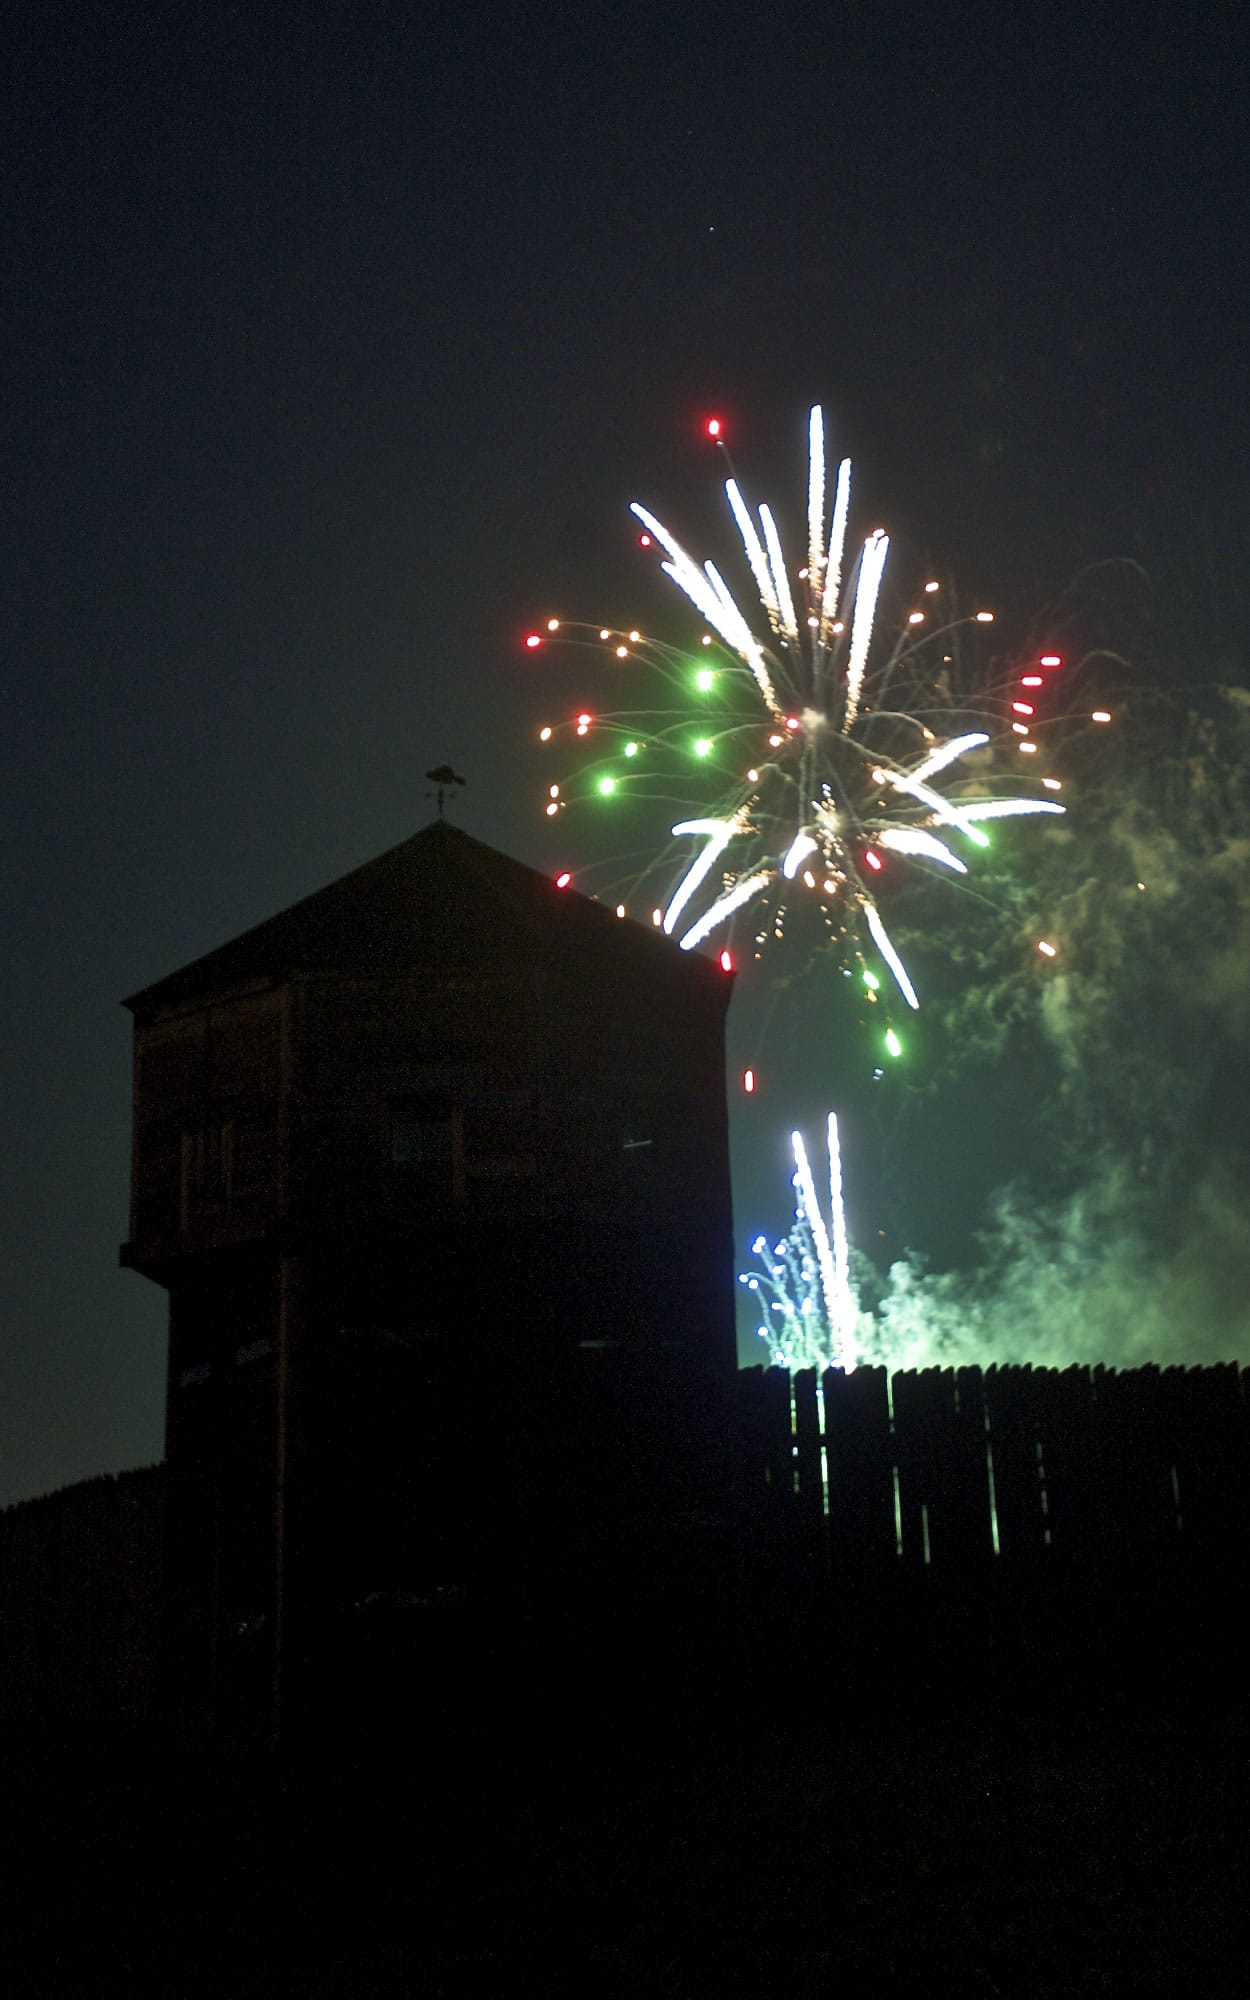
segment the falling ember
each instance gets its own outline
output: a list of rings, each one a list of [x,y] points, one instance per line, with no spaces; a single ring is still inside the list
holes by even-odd
[[[1112,720],[1110,712],[1100,709],[1092,712],[1091,716],[1091,720],[1096,723],[1103,724],[1108,723]]]
[[[1041,666],[1052,669],[1060,667],[1062,664],[1061,656],[1051,653],[1040,656],[1039,663]]]
[[[1057,954],[1057,949],[1054,944],[1046,940],[1039,940],[1037,946],[1038,952],[1049,958],[1054,958]]]
[[[984,624],[993,622],[994,615],[991,611],[978,611],[975,615],[976,622]]]
[[[540,647],[542,642],[541,635],[537,633],[530,633],[525,640],[525,645],[527,649],[534,650]]]
[[[753,1069],[747,1068],[743,1075],[743,1089],[746,1094],[753,1094],[755,1090],[755,1073]]]
[[[566,870],[555,876],[555,886],[561,889],[566,888],[571,883],[572,877],[571,871]]]
[[[548,632],[555,633],[559,628],[560,621],[554,617],[547,620],[547,628]]]
[[[550,741],[553,733],[551,726],[544,726],[539,733],[539,740],[544,743]]]

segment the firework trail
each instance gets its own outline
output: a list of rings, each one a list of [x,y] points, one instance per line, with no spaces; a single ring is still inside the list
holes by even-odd
[[[653,919],[689,951],[749,912],[757,951],[782,934],[788,907],[806,902],[867,972],[869,954],[880,957],[908,1008],[920,1001],[886,924],[879,891],[904,872],[966,876],[965,854],[989,845],[981,823],[1008,816],[1061,814],[1062,805],[1022,788],[1037,782],[1037,709],[1047,673],[1032,671],[1000,689],[961,694],[955,636],[959,627],[991,623],[988,611],[957,619],[938,610],[938,582],[924,584],[927,608],[913,610],[893,641],[880,642],[876,625],[890,538],[876,528],[846,564],[852,466],[843,459],[836,472],[830,520],[823,416],[819,406],[810,412],[806,563],[790,576],[777,523],[767,505],[753,513],[735,475],[724,486],[756,595],[749,615],[713,561],[697,562],[652,510],[633,502],[643,544],[663,551],[662,569],[706,621],[700,658],[632,632],[599,629],[598,639],[618,661],[641,660],[680,691],[684,712],[659,708],[598,716],[580,709],[571,725],[579,738],[590,738],[595,761],[580,786],[550,785],[544,809],[553,819],[575,797],[632,793],[657,801],[689,792],[691,768],[720,792],[713,804],[670,823],[673,840],[699,844],[678,871]],[[550,619],[547,634],[593,638],[586,628]],[[539,733],[544,743],[565,732],[548,724]],[[1047,774],[1041,786],[1058,792],[1061,780]]]
[[[840,1144],[836,1114],[829,1112],[826,1123],[830,1216],[824,1216],[803,1137],[797,1130],[790,1135],[795,1165],[792,1183],[797,1195],[790,1234],[770,1247],[767,1238],[759,1235],[751,1246],[758,1268],[739,1274],[739,1282],[761,1301],[765,1316],[755,1331],[767,1344],[770,1364],[792,1369],[856,1366],[859,1357],[858,1334],[860,1315],[849,1272],[849,1246],[843,1198]]]

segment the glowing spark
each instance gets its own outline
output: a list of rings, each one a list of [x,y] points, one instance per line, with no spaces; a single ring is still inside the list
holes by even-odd
[[[985,732],[973,732],[952,739],[936,748],[908,774],[912,782],[923,782],[943,769],[973,748],[986,744],[989,739]]]
[[[1048,941],[1044,940],[1039,940],[1037,946],[1038,951],[1049,958],[1054,958],[1056,955],[1056,947]]]
[[[840,1145],[836,1113],[830,1111],[827,1118],[827,1148],[829,1165],[830,1211],[834,1268],[834,1292],[830,1317],[838,1349],[849,1366],[856,1313],[849,1273],[849,1247],[843,1193]]]
[[[744,814],[739,813],[726,820],[704,819],[680,822],[672,827],[672,835],[705,834],[710,836],[708,844],[695,860],[678,885],[668,905],[663,925],[666,934],[671,935],[678,917],[735,835],[745,824]]]
[[[780,609],[782,630],[791,639],[797,641],[798,635],[796,618],[778,532],[770,509],[762,504],[759,510],[776,596]]]
[[[804,833],[797,836],[787,853],[783,865],[783,876],[787,879],[793,879],[802,862],[812,853],[817,850],[818,842],[810,836]]]
[[[823,535],[823,516],[825,492],[825,463],[823,417],[822,409],[817,405],[810,410],[809,421],[808,570],[810,596],[819,581],[824,556]]]
[[[780,631],[780,611],[764,549],[736,482],[732,479],[726,482],[725,491],[741,536],[762,605],[774,631]]]
[[[907,773],[890,772],[883,775],[886,783],[896,790],[910,795],[931,808],[937,823],[956,826],[979,846],[988,846],[988,838],[978,831],[973,823],[973,815],[962,805],[957,806],[927,785]]]
[[[765,869],[756,872],[740,881],[716,902],[679,941],[681,950],[691,950],[729,916],[763,890],[775,877],[775,870]]]
[[[831,631],[841,629],[833,624],[837,614],[850,494],[851,460],[845,459],[840,462],[837,478],[824,590],[822,598],[819,630],[822,643],[827,643]]]
[[[844,728],[849,730],[857,715],[860,703],[865,665],[872,632],[876,603],[889,544],[888,537],[878,529],[865,543],[856,591],[847,674],[847,689]]]
[[[961,816],[968,821],[982,821],[1008,817],[1063,814],[1066,809],[1048,801],[1028,799],[1002,799],[960,805]]]
[[[896,852],[928,858],[960,874],[968,873],[966,866],[943,842],[922,829],[910,828],[888,828],[877,836],[879,845]]]
[[[877,909],[871,902],[865,902],[864,907],[867,925],[880,952],[889,967],[904,998],[912,1009],[918,1009],[919,1002],[905,969],[893,946]]]
[[[820,1209],[802,1135],[796,1129],[791,1136],[796,1168],[796,1176],[804,1218],[809,1225],[814,1243],[828,1320],[832,1325],[837,1294],[837,1278],[827,1230]]]

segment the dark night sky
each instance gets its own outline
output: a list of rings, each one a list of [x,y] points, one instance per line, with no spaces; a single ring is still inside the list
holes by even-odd
[[[517,641],[549,609],[614,621],[656,600],[624,508],[642,497],[696,543],[721,533],[719,492],[698,419],[720,408],[755,495],[801,499],[806,407],[823,399],[836,446],[856,456],[861,507],[890,523],[906,564],[942,563],[1024,634],[1084,563],[1132,555],[1202,600],[1200,535],[1234,573],[1246,551],[1246,160],[1241,13],[1217,6],[933,5],[495,9],[325,4],[295,15],[242,7],[58,7],[53,0],[7,29],[5,401],[5,906],[12,970],[5,986],[0,1502],[161,1453],[163,1295],[116,1268],[128,1177],[129,993],[401,839],[430,816],[424,770],[448,759],[471,780],[457,816],[468,831],[544,867],[555,855],[533,802],[546,773],[532,753],[542,670]],[[740,1237],[778,1174],[781,1092],[737,1130]],[[989,1126],[969,1142],[985,1192],[1003,1169]],[[834,1085],[821,1055],[805,1088],[813,1126]]]

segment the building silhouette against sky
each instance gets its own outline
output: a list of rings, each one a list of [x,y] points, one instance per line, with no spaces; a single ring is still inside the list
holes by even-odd
[[[270,1716],[370,1604],[515,1581],[595,1522],[682,1507],[682,1440],[693,1441],[715,1382],[735,1370],[724,1028],[732,982],[719,967],[437,821],[381,857],[129,999],[135,1030],[132,1210],[122,1261],[169,1291],[168,1431],[170,1664],[193,1709]]]

